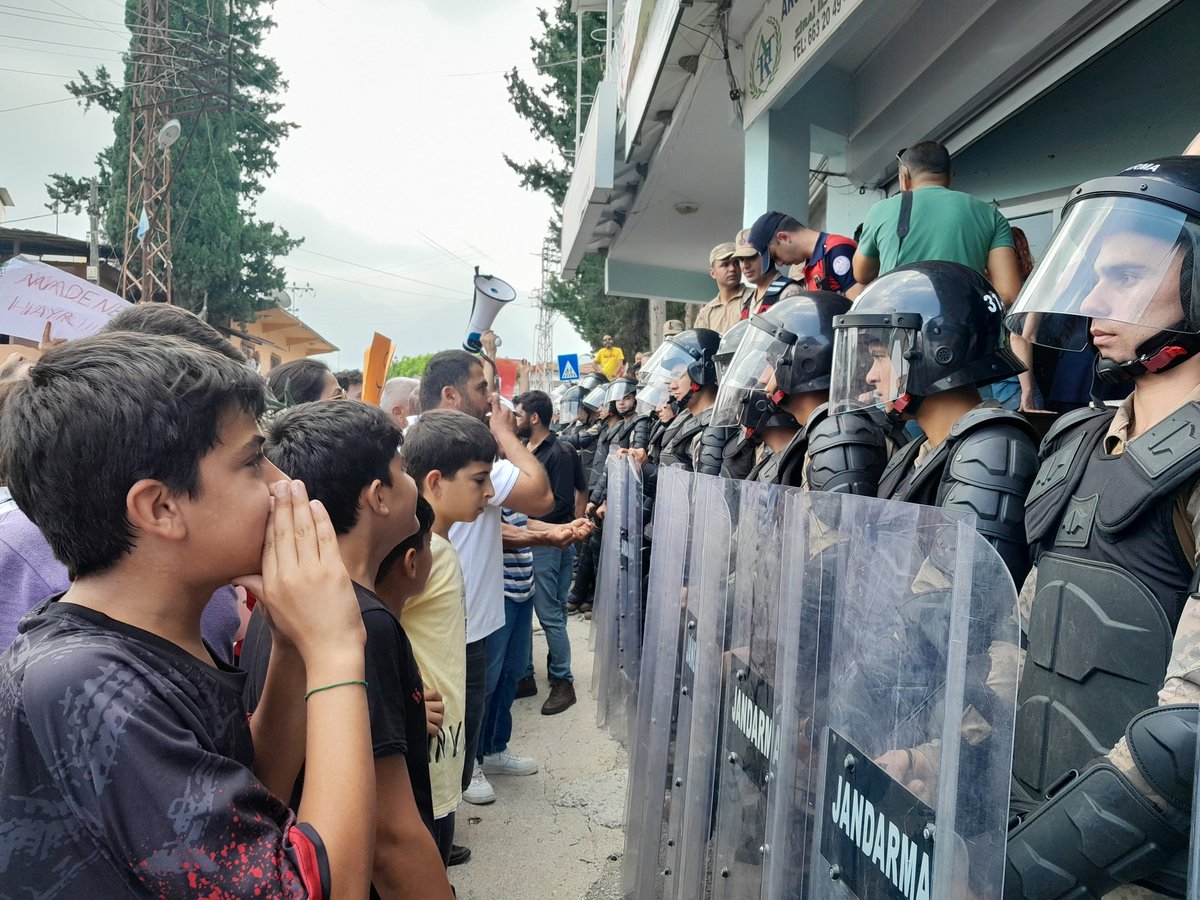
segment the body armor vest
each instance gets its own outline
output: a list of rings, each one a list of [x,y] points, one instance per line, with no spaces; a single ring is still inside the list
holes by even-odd
[[[1127,445],[1123,454],[1106,454],[1103,442],[1114,412],[1089,408],[1068,415],[1047,437],[1038,477],[1027,501],[1027,533],[1036,550],[1037,582],[1028,629],[1028,650],[1019,691],[1014,758],[1014,786],[1019,800],[1036,804],[1055,783],[1111,749],[1135,715],[1157,704],[1157,693],[1164,680],[1175,629],[1193,577],[1194,566],[1183,554],[1173,523],[1173,508],[1182,491],[1190,491],[1200,473],[1200,404],[1190,403]]]
[[[694,439],[705,426],[700,417],[694,416],[689,410],[685,410],[669,423],[663,437],[658,463],[663,466],[680,466],[690,471],[694,470],[691,452],[691,446]]]

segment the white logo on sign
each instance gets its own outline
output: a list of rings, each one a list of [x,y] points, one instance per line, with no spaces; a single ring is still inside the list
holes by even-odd
[[[833,269],[836,275],[843,276],[849,272],[851,267],[851,261],[849,257],[843,255],[835,258],[833,264]]]
[[[578,378],[578,375],[570,361],[564,362],[561,375],[560,380],[572,380]]]

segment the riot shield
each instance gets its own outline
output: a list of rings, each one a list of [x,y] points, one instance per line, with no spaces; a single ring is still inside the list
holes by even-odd
[[[735,584],[737,518],[743,481],[700,475],[696,479],[688,600],[684,615],[683,649],[680,655],[677,708],[676,740],[668,783],[668,817],[662,867],[665,896],[687,900],[702,896],[705,886],[716,780],[724,653],[729,649],[728,612]]]
[[[1198,741],[1193,788],[1192,824],[1190,838],[1188,886],[1187,891],[1187,900],[1200,900],[1200,741]]]
[[[642,495],[640,469],[632,459],[612,456],[607,461],[607,494],[604,536],[598,573],[598,585],[592,619],[596,637],[593,676],[593,691],[597,699],[597,724],[606,727],[612,737],[625,745],[630,731],[630,717],[636,701],[641,647],[641,595]]]
[[[874,898],[999,897],[1002,889],[1019,652],[1015,588],[1000,558],[964,517],[932,507],[817,492],[787,498],[783,548],[786,603],[777,666],[775,722],[757,726],[757,734],[775,733],[769,772],[768,823],[760,854],[764,866],[762,898]]]
[[[776,671],[779,625],[783,498],[797,490],[754,482],[742,483],[737,526],[737,580],[731,613],[729,650],[724,655],[724,682],[715,825],[712,840],[711,895],[719,900],[760,897],[771,761],[779,735],[775,719],[777,696]],[[698,833],[702,823],[693,823],[692,833]]]
[[[645,900],[661,895],[660,849],[663,844],[667,780],[674,729],[677,669],[681,646],[681,631],[688,590],[686,570],[692,517],[691,502],[694,476],[681,469],[667,467],[659,470],[653,524],[654,540],[651,555],[640,675],[633,738],[630,743],[622,885],[623,897]]]
[[[619,606],[617,594],[619,559],[619,527],[602,527],[600,535],[600,553],[597,561],[591,624],[591,641],[593,653],[592,692],[596,700],[596,724],[600,727],[607,727],[610,702],[608,690],[612,670],[616,663],[617,636],[616,631],[616,618]],[[609,484],[610,500],[612,490],[621,488],[610,478]]]

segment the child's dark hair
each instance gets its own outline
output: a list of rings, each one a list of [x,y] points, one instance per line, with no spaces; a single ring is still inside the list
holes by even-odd
[[[435,410],[440,406],[442,390],[447,386],[451,386],[462,391],[470,377],[472,368],[483,365],[479,358],[463,350],[448,350],[437,353],[428,360],[420,382],[420,405],[422,410]]]
[[[424,497],[418,495],[415,513],[419,526],[417,531],[394,548],[381,563],[377,575],[378,580],[385,578],[391,568],[403,558],[410,549],[419,551],[426,546],[434,523],[435,514],[433,509]]]
[[[135,544],[135,535],[126,515],[126,497],[131,486],[141,479],[159,480],[173,492],[200,495],[199,462],[217,443],[223,416],[236,410],[258,417],[264,410],[263,380],[243,364],[179,338],[108,332],[76,340],[48,352],[32,367],[28,378],[9,387],[0,417],[0,465],[17,504],[40,529],[72,579],[111,569]]]
[[[364,383],[364,377],[362,371],[356,369],[354,370],[344,370],[334,373],[335,377],[340,387],[345,391],[349,391],[352,386],[356,384],[360,385]]]
[[[214,328],[194,313],[175,305],[158,302],[145,302],[132,305],[111,318],[101,329],[101,333],[122,332],[133,332],[161,336],[176,336],[220,353],[234,361],[245,364],[245,356]]]
[[[542,425],[549,428],[553,418],[553,403],[547,393],[539,390],[531,390],[517,396],[514,400],[514,404],[522,407],[526,414],[537,414]]]
[[[302,359],[291,361],[275,367],[268,373],[267,384],[276,399],[295,405],[319,400],[326,385],[325,376],[331,372],[324,363],[313,359]]]
[[[458,410],[433,410],[422,414],[421,418],[408,429],[403,451],[409,472],[420,487],[429,471],[437,470],[447,477],[453,478],[461,469],[473,462],[494,462],[497,454],[497,443],[488,426],[471,416]]]
[[[358,504],[361,491],[377,479],[387,486],[392,484],[390,465],[404,439],[399,429],[380,408],[355,401],[302,403],[285,411],[267,426],[264,450],[267,457],[289,477],[303,481],[310,497],[323,502],[337,534],[345,534],[352,530],[358,521]]]

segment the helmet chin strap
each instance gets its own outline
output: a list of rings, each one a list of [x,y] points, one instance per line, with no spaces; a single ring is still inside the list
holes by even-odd
[[[1105,384],[1116,385],[1145,374],[1156,374],[1172,368],[1200,351],[1200,335],[1171,330],[1162,330],[1136,347],[1134,360],[1122,362],[1106,359],[1097,352],[1094,368],[1095,376]],[[1177,325],[1181,328],[1186,327],[1182,319]]]
[[[890,420],[898,424],[904,424],[904,415],[914,416],[924,397],[912,395],[906,392],[894,401],[891,409],[886,412]]]

